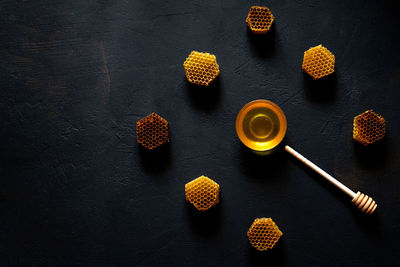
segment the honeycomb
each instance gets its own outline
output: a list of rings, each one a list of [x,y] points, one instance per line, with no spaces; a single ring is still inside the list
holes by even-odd
[[[275,223],[271,218],[256,218],[247,233],[247,235],[252,246],[256,248],[257,250],[262,251],[273,248],[276,243],[283,234]]]
[[[315,80],[319,79],[330,74],[334,72],[335,60],[335,56],[326,48],[321,45],[311,48],[304,52],[304,56],[303,60],[302,69],[310,75]]]
[[[355,117],[353,123],[353,139],[359,142],[364,145],[368,145],[382,139],[385,135],[386,130],[385,127],[385,119],[381,116],[377,114],[372,110],[368,110],[363,113]]]
[[[137,141],[139,143],[144,147],[151,150],[160,146],[165,143],[169,142],[168,123],[164,118],[155,113],[153,113],[142,119],[136,123],[136,127]]]
[[[205,211],[215,205],[219,202],[219,184],[215,182],[209,178],[204,176],[202,176],[193,180],[185,185],[186,200],[194,205],[197,209],[201,211]]]
[[[267,33],[269,30],[274,20],[274,17],[268,8],[269,7],[252,6],[249,11],[246,21],[247,24],[253,33],[262,34]]]
[[[185,70],[186,76],[189,82],[199,85],[207,86],[220,74],[219,66],[217,63],[215,55],[194,51],[193,50],[185,61],[183,66]]]

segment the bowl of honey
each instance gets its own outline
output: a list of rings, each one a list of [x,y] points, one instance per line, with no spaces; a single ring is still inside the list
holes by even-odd
[[[271,101],[259,99],[261,100],[255,100],[245,105],[239,112],[236,119],[236,131],[239,138],[244,145],[255,151],[265,152],[273,150],[283,139],[286,133],[287,127],[287,121],[284,113],[280,107]]]

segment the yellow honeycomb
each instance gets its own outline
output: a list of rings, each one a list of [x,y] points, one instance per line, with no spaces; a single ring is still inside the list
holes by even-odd
[[[155,113],[153,113],[142,119],[136,123],[136,127],[137,141],[139,143],[144,147],[151,150],[160,146],[165,143],[169,142],[168,123],[164,118]]]
[[[385,127],[385,119],[381,116],[377,114],[372,110],[368,110],[363,113],[355,117],[353,123],[353,139],[359,142],[364,145],[368,145],[382,139],[385,135],[386,130]]]
[[[186,200],[194,205],[197,209],[201,211],[205,211],[215,205],[219,202],[219,184],[215,182],[209,178],[204,176],[202,176],[193,180],[185,185]]]
[[[253,6],[252,6],[249,11],[246,21],[247,24],[253,33],[262,34],[267,33],[269,30],[274,20],[274,17],[268,8],[269,7]]]
[[[275,223],[271,218],[256,218],[247,233],[247,235],[252,246],[256,248],[257,250],[262,251],[273,248],[276,243],[283,234]]]
[[[185,61],[183,66],[185,70],[186,76],[189,82],[199,85],[207,86],[220,74],[219,66],[217,63],[215,55],[194,51],[193,50]]]
[[[326,48],[321,45],[313,47],[308,50],[304,52],[304,56],[303,60],[302,69],[310,75],[314,80],[319,79],[330,74],[334,72],[335,60],[335,56]]]

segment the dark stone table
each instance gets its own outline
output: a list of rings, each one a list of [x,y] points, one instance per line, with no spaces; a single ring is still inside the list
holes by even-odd
[[[266,1],[276,18],[271,32],[264,36],[254,36],[247,28],[245,20],[252,1],[148,1],[97,0],[79,1],[41,0],[35,1],[3,0],[0,5],[0,116],[0,266],[47,266],[76,265],[91,266],[122,265],[220,266],[273,265],[323,266],[328,265],[365,265],[387,266],[399,264],[400,209],[400,126],[399,121],[400,101],[399,1]],[[288,131],[284,141],[353,189],[368,193],[380,204],[374,216],[363,216],[351,203],[349,198],[284,152],[282,146],[270,157],[257,156],[244,147],[235,135],[234,120],[240,108],[249,101],[260,98],[272,100],[283,108],[288,120]],[[154,153],[147,153],[136,144],[135,122],[152,112],[158,113],[170,122],[171,143]],[[192,49],[216,54],[221,71],[220,77],[208,88],[193,87],[186,80],[182,64]],[[185,202],[183,184],[203,174],[221,184],[221,203],[202,215]],[[365,148],[352,141],[352,117],[372,108],[387,119],[387,133],[384,142]],[[336,73],[329,78],[315,82],[301,71],[303,51],[321,43],[336,55]],[[273,250],[261,254],[249,246],[246,231],[256,217],[272,217],[285,234]]]

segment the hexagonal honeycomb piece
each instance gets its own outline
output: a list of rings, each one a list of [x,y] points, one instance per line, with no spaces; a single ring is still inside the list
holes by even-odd
[[[205,86],[207,86],[220,74],[219,66],[217,63],[215,55],[207,53],[192,51],[188,57],[183,64],[188,81],[194,84]]]
[[[249,11],[246,21],[247,24],[253,33],[259,34],[263,34],[268,32],[274,20],[274,17],[268,8],[269,7],[256,6],[252,6]]]
[[[202,176],[193,180],[185,185],[185,190],[186,200],[190,203],[194,205],[197,209],[201,211],[205,211],[215,205],[219,202],[219,184],[215,182],[209,178],[204,176]]]
[[[137,141],[139,143],[144,147],[151,150],[160,146],[165,143],[169,142],[168,123],[164,118],[155,113],[153,113],[142,119],[136,123],[136,127]]]
[[[272,249],[276,243],[283,234],[275,223],[271,218],[256,218],[247,233],[250,242],[253,247],[260,251],[263,251],[268,249]]]
[[[312,47],[308,50],[304,52],[304,56],[303,60],[302,69],[311,76],[314,80],[319,79],[330,74],[334,73],[335,60],[335,56],[326,48],[321,45],[317,45],[319,46]]]
[[[355,117],[353,123],[353,139],[366,146],[375,142],[382,139],[385,135],[386,130],[385,123],[386,125],[385,119],[381,116],[377,114],[372,110],[368,110],[363,113]]]

